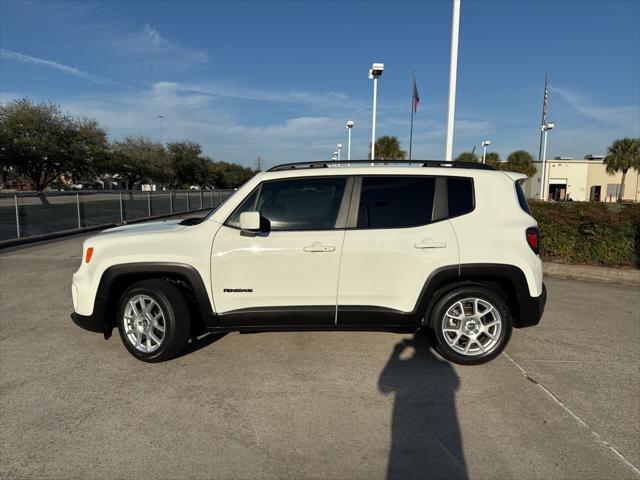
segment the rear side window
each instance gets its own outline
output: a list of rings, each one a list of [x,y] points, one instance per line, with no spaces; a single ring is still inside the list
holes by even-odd
[[[470,178],[454,177],[447,177],[447,198],[449,218],[459,216],[471,212],[474,208],[474,198],[473,183]]]
[[[515,185],[518,201],[520,206],[526,213],[530,214],[530,210],[527,201],[526,197],[522,183],[522,181],[517,181],[516,180]]]
[[[413,227],[427,224],[431,222],[433,207],[435,184],[435,178],[420,176],[394,177],[375,176],[375,177],[363,177],[358,213],[357,228],[400,228]]]

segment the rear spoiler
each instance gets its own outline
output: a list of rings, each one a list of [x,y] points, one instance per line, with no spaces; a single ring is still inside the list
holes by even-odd
[[[528,178],[527,175],[520,173],[515,172],[503,171],[504,174],[510,178],[515,182],[524,180]]]

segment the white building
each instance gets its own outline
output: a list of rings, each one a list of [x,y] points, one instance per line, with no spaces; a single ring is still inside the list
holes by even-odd
[[[551,200],[600,201],[605,202],[616,201],[621,185],[622,172],[611,175],[606,172],[606,167],[603,162],[604,156],[600,155],[588,155],[582,160],[568,159],[564,157],[558,157],[546,161],[546,199]],[[640,172],[631,168],[627,173],[623,195],[623,200],[639,202],[640,198]],[[527,196],[531,198],[539,198],[541,181],[542,165],[538,160],[534,162],[537,173],[526,182],[525,189]]]

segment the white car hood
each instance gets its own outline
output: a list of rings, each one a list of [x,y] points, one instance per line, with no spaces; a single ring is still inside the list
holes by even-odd
[[[125,234],[137,234],[162,233],[175,232],[184,229],[186,225],[180,225],[181,219],[172,219],[163,221],[120,226],[102,231],[99,235]]]

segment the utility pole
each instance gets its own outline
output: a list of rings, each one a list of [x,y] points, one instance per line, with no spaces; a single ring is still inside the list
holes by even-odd
[[[256,164],[256,170],[258,171],[262,171],[262,165],[263,165],[262,161],[262,157],[258,154],[257,153]]]

